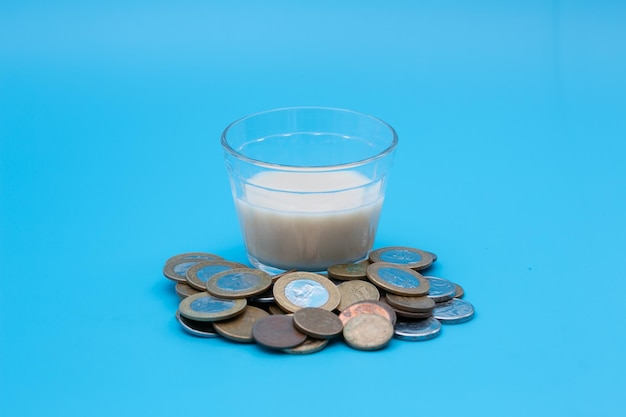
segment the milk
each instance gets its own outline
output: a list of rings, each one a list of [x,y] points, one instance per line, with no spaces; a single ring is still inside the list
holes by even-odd
[[[263,264],[282,269],[295,269],[313,271],[321,271],[333,264],[357,261],[365,257],[373,244],[383,199],[381,180],[373,182],[368,178],[354,171],[322,172],[291,172],[269,171],[255,175],[245,184],[243,197],[234,199],[248,253]]]

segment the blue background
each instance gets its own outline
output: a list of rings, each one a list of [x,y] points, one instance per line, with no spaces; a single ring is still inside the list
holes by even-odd
[[[625,223],[626,197],[626,2],[534,1],[520,2],[415,1],[45,2],[1,2],[0,10],[0,416],[259,415],[286,416],[353,415],[505,415],[622,416],[626,390]],[[359,352],[339,342],[312,356],[273,355],[254,346],[196,338],[183,332],[173,316],[179,300],[161,271],[166,258],[187,251],[209,251],[235,261],[246,262],[218,139],[226,124],[249,113],[290,105],[321,105],[348,108],[378,116],[396,128],[400,141],[375,246],[406,245],[437,252],[440,261],[431,273],[460,283],[478,312],[473,322],[446,327],[436,340],[413,343],[395,340],[382,352]]]

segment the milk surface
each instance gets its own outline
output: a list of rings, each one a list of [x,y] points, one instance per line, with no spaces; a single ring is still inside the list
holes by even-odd
[[[357,261],[365,257],[373,244],[383,199],[381,181],[372,183],[370,179],[356,172],[332,172],[295,173],[287,172],[264,172],[251,178],[245,186],[245,196],[235,200],[241,226],[248,253],[263,264],[282,269],[295,269],[311,271],[321,271],[333,264]]]

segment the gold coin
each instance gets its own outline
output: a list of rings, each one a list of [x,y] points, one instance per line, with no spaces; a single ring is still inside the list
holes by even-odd
[[[420,296],[428,294],[430,287],[430,283],[424,276],[412,269],[394,264],[382,262],[377,262],[368,266],[367,271],[368,279],[377,286],[391,293],[407,296]]]
[[[181,300],[189,296],[199,293],[200,291],[192,287],[185,282],[177,282],[175,288],[175,290],[177,294]]]
[[[245,298],[265,292],[272,284],[271,276],[267,273],[258,269],[248,268],[232,268],[212,275],[206,282],[206,291],[217,297],[226,298]]]
[[[409,247],[395,246],[390,247],[384,247],[370,252],[369,258],[372,263],[383,262],[399,265],[416,270],[417,271],[428,268],[434,261],[435,257],[433,253],[419,249]]]
[[[361,314],[350,319],[344,327],[343,334],[345,341],[350,347],[361,350],[377,350],[386,346],[392,338],[394,333],[394,327],[389,320],[377,314],[368,313],[366,314]]]
[[[329,341],[328,339],[321,339],[307,338],[303,343],[295,347],[291,348],[282,349],[283,352],[290,354],[306,354],[318,352],[328,345]]]
[[[351,263],[343,264],[338,264],[330,266],[327,271],[329,278],[340,280],[359,280],[367,279],[366,273],[368,264],[356,263],[358,264]]]
[[[380,293],[377,287],[369,282],[358,280],[353,280],[351,281],[347,281],[342,283],[337,286],[340,294],[340,302],[337,308],[340,311],[344,310],[348,306],[360,301],[369,300],[380,300]]]
[[[340,295],[336,285],[327,278],[318,274],[310,272],[291,272],[282,276],[274,283],[273,290],[275,301],[282,309],[288,312],[294,312],[305,307],[315,307],[330,311],[334,310],[338,305],[340,301]]]
[[[201,292],[187,297],[180,302],[179,307],[180,314],[189,319],[199,321],[211,321],[222,320],[233,317],[241,313],[247,305],[247,299],[223,299],[215,297],[205,292]]]
[[[237,342],[250,343],[254,341],[252,334],[252,328],[255,322],[260,319],[269,315],[270,314],[261,309],[253,306],[247,306],[242,313],[231,319],[213,322],[213,325],[217,333],[226,338]]]

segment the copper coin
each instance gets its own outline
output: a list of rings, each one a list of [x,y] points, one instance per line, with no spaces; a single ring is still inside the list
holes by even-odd
[[[251,306],[247,306],[244,310],[243,313],[233,318],[226,320],[212,322],[216,332],[222,336],[233,341],[247,343],[254,342],[254,338],[252,336],[252,330],[254,323],[260,319],[268,316],[270,314],[259,308]]]
[[[426,312],[431,313],[436,304],[430,297],[426,296],[412,297],[395,295],[397,294],[388,293],[386,296],[386,300],[388,304],[397,310],[401,310],[411,312],[425,313]]]
[[[293,317],[288,315],[270,315],[257,321],[252,328],[252,336],[257,343],[266,347],[276,349],[284,349],[294,347],[302,343],[306,340],[307,336],[296,329],[293,324]]]
[[[378,302],[368,301],[364,301],[358,302],[349,306],[342,311],[339,315],[340,320],[344,326],[353,318],[359,315],[364,314],[377,314],[385,318],[391,323],[393,316],[389,313],[388,309],[382,306]]]
[[[392,338],[394,334],[394,327],[391,322],[378,314],[366,313],[357,316],[348,321],[344,328],[343,332],[344,340],[350,347],[361,350],[377,350],[386,346]]]
[[[393,325],[395,325],[397,321],[397,316],[394,309],[386,302],[386,298],[382,297],[381,298],[381,299],[377,301],[372,300],[368,301],[377,304],[386,310],[388,314]]]
[[[336,314],[326,310],[318,308],[302,308],[294,313],[294,327],[303,333],[309,336],[320,339],[329,339],[340,334],[343,329],[343,324]]]
[[[455,293],[454,298],[463,298],[464,294],[464,290],[460,285],[455,283]]]

